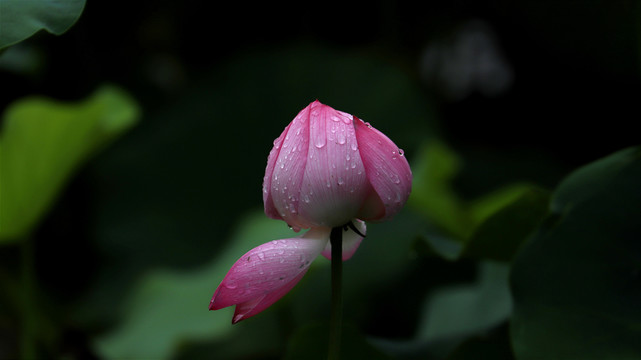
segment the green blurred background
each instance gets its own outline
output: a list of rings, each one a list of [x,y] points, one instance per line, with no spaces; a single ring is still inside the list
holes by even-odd
[[[577,168],[639,143],[641,87],[641,7],[637,1],[386,1],[309,3],[158,1],[87,1],[77,22],[60,37],[42,31],[0,52],[2,132],[0,202],[22,204],[1,207],[0,222],[5,231],[36,207],[44,209],[27,231],[0,241],[0,358],[323,359],[329,307],[329,262],[320,257],[300,284],[282,300],[258,316],[231,327],[232,310],[206,311],[211,295],[233,262],[248,250],[269,240],[293,236],[285,224],[262,215],[261,181],[272,142],[301,109],[315,99],[368,121],[403,148],[415,174],[414,190],[405,210],[389,223],[368,225],[368,236],[352,260],[345,263],[345,359],[478,359],[581,358],[592,353],[612,358],[641,358],[639,346],[641,286],[639,148],[621,152],[577,174]],[[7,130],[23,116],[33,120],[21,142]],[[37,181],[31,162],[45,161],[51,169],[42,170],[44,185]],[[49,130],[47,117],[57,117],[74,130]],[[26,198],[17,196],[10,184],[34,183]],[[77,130],[93,116],[100,129]],[[70,146],[91,136],[96,144]],[[60,158],[37,157],[65,149]],[[565,318],[575,307],[586,311]],[[0,0],[6,13],[11,0]]]

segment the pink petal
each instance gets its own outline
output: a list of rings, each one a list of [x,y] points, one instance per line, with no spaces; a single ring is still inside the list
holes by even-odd
[[[240,304],[236,304],[235,312],[232,321],[233,324],[253,316],[263,311],[285,295],[301,280],[309,268],[306,268],[299,273],[296,277],[286,284],[274,291],[262,296]]]
[[[274,145],[269,154],[263,184],[263,199],[265,212],[268,217],[280,220],[281,216],[275,207],[272,199],[271,190],[272,177],[274,170],[280,151],[283,141],[291,126],[291,122],[284,130],[278,138],[274,140],[273,145]]]
[[[407,200],[411,190],[412,174],[408,163],[401,150],[384,134],[359,119],[354,121],[360,154],[370,183],[385,208],[384,216],[371,220],[382,220],[389,219],[401,209]],[[369,220],[364,216],[357,216],[362,219]],[[375,204],[375,199],[369,199]]]
[[[215,292],[210,303],[209,310],[216,310],[229,306],[243,303],[260,298],[289,284],[308,268],[311,263],[325,247],[329,237],[330,229],[322,228],[318,229],[311,229],[302,237],[279,240],[275,240],[261,245],[249,251],[236,262],[229,271]]]
[[[297,228],[309,228],[312,224],[299,216],[298,209],[301,200],[299,196],[307,161],[307,155],[309,144],[309,118],[310,106],[303,109],[289,125],[277,141],[269,156],[264,183],[264,194],[265,210],[268,216],[286,221],[291,226]]]
[[[363,238],[351,229],[347,228],[349,229],[343,231],[342,246],[342,259],[343,261],[347,260],[351,258],[358,248],[363,239]],[[362,221],[357,219],[353,221],[354,225],[361,234],[366,235],[366,224]],[[327,259],[331,260],[331,245],[329,241],[321,254]]]
[[[312,222],[314,226],[334,227],[343,225],[356,216],[371,189],[359,151],[353,123],[352,115],[336,110],[315,100],[310,104],[308,158],[300,191],[301,202],[298,210],[301,216]]]

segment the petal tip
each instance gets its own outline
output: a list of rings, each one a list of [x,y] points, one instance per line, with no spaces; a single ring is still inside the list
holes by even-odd
[[[231,322],[232,324],[233,325],[239,322],[244,319],[244,315],[242,314],[238,314],[233,317]]]

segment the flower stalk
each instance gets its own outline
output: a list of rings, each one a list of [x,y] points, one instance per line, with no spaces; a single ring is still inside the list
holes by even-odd
[[[328,360],[338,360],[340,357],[340,348],[342,328],[342,239],[343,227],[334,227],[330,233],[331,255],[331,302],[329,347]]]

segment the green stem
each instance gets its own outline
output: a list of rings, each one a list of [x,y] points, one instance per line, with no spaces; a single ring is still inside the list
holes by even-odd
[[[331,287],[332,291],[331,300],[330,329],[328,360],[338,360],[340,357],[340,351],[342,320],[342,227],[334,227],[330,233],[331,255]]]

